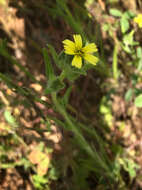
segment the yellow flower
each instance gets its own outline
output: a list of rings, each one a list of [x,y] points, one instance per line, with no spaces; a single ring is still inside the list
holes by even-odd
[[[142,28],[142,14],[138,14],[138,16],[134,18],[134,22],[137,23],[140,28]]]
[[[95,43],[91,43],[87,45],[84,48],[82,44],[82,39],[80,35],[73,35],[74,41],[74,42],[70,40],[67,39],[63,41],[65,53],[70,55],[74,55],[72,62],[72,66],[76,67],[80,69],[82,66],[82,59],[84,59],[95,66],[99,59],[91,54],[98,51],[96,46]]]

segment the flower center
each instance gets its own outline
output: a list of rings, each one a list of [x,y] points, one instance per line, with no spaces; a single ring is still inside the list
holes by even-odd
[[[79,56],[83,56],[84,53],[83,53],[81,49],[78,50],[77,51],[76,49],[75,54]]]

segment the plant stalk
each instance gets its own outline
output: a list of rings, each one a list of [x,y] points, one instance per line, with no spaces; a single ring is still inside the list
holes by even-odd
[[[79,129],[74,124],[70,119],[65,110],[60,104],[57,99],[57,95],[55,92],[51,93],[51,96],[54,104],[57,110],[64,118],[68,126],[67,126],[69,130],[71,130],[75,135],[75,139],[80,147],[85,150],[90,157],[94,160],[94,168],[96,163],[98,165],[96,166],[100,166],[103,169],[110,174],[109,168],[108,167],[104,161],[102,161],[102,160],[96,151],[93,151],[89,144],[87,142],[81,134]]]

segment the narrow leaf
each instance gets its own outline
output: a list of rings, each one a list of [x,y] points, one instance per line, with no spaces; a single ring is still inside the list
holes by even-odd
[[[58,64],[58,56],[53,46],[49,44],[47,46],[49,49],[55,63],[56,64]]]
[[[46,48],[43,48],[43,53],[45,65],[45,71],[46,77],[50,80],[54,80],[52,79],[56,76],[54,76],[54,71],[52,66],[51,61]]]
[[[63,98],[63,102],[64,106],[67,106],[69,99],[72,89],[72,86],[70,86],[66,91],[66,92]]]

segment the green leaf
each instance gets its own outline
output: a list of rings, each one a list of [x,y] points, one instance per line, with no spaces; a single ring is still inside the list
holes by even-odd
[[[45,70],[46,76],[49,80],[53,80],[55,78],[54,71],[52,66],[51,61],[46,48],[43,48],[43,53],[45,65]]]
[[[124,36],[123,41],[126,46],[131,45],[132,45],[133,41],[134,30],[132,30],[132,31]]]
[[[74,68],[70,66],[71,67],[67,67],[65,70],[66,78],[71,81],[73,81],[77,79],[80,75],[86,75],[86,71],[85,71],[82,69],[80,69]]]
[[[15,118],[12,116],[10,111],[6,110],[4,113],[4,116],[6,120],[11,126],[16,127],[17,127],[17,124]]]
[[[136,107],[142,107],[142,93],[141,95],[137,96],[134,103]]]
[[[66,91],[66,92],[62,100],[62,104],[66,107],[66,106],[68,103],[70,95],[72,90],[72,86],[70,86]]]
[[[32,176],[34,181],[35,182],[40,184],[44,184],[48,182],[46,178],[42,176],[38,175],[34,175]]]
[[[56,170],[53,166],[50,170],[49,174],[49,178],[53,180],[57,180],[59,176],[59,172],[57,170],[57,168]]]
[[[122,15],[126,18],[129,19],[136,17],[135,16],[137,15],[135,13],[129,10],[127,11]]]
[[[138,58],[142,58],[142,48],[140,47],[138,47],[137,50],[137,56]]]
[[[57,92],[65,87],[65,84],[61,81],[60,80],[58,77],[57,78],[51,81],[50,80],[46,89],[45,88],[45,93],[48,94],[52,93],[53,92]]]
[[[140,47],[138,47],[136,51],[138,59],[138,68],[137,66],[138,71],[141,71],[142,67],[142,48]]]
[[[131,88],[126,92],[125,96],[125,100],[128,101],[130,101],[132,98],[133,93],[133,89]]]
[[[67,56],[63,54],[60,56],[60,59],[58,63],[59,68],[64,71],[64,75],[66,79],[67,78],[69,81],[73,81],[75,80],[81,75],[86,75],[86,70],[87,70],[85,65],[89,65],[90,64],[86,64],[80,69],[78,69],[72,66],[71,64],[72,58],[69,56]]]
[[[55,49],[52,45],[48,44],[47,45],[47,46],[49,49],[55,63],[56,64],[58,65],[58,54],[57,54]]]
[[[119,17],[121,17],[123,15],[122,12],[117,9],[110,9],[109,12],[112,16]]]
[[[126,20],[126,18],[122,16],[122,18],[120,20],[121,29],[122,33],[124,33],[128,31],[129,27],[129,22],[127,18]]]
[[[132,54],[132,50],[131,49],[128,45],[126,46],[122,44],[121,45],[124,51],[130,54]]]
[[[109,24],[105,24],[107,23],[103,24],[103,31],[108,31],[110,28]]]

